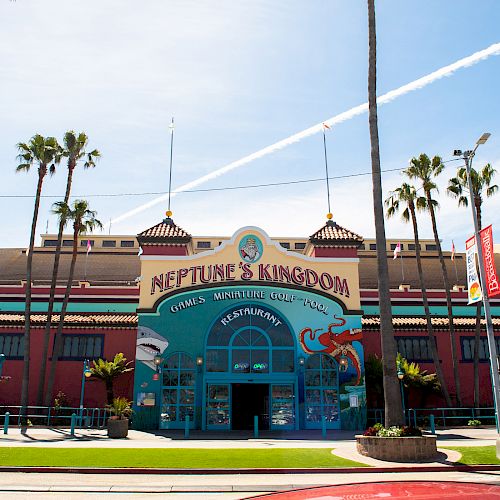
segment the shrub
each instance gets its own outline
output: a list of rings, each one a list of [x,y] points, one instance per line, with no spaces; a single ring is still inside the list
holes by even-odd
[[[412,426],[403,426],[401,429],[401,436],[407,437],[418,436],[422,436],[422,433],[420,429]]]
[[[132,413],[133,411],[131,407],[132,403],[131,401],[124,397],[118,397],[113,399],[112,404],[108,405],[108,407],[111,411],[111,413],[120,419],[128,418]]]
[[[378,431],[377,436],[382,437],[400,437],[402,434],[402,427],[393,426],[388,428],[383,428]]]
[[[477,427],[481,425],[481,421],[477,419],[473,419],[469,420],[467,425],[473,427]]]

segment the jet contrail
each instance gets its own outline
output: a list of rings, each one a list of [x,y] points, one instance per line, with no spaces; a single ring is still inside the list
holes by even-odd
[[[258,159],[275,152],[315,134],[322,132],[323,122],[332,127],[368,111],[368,103],[364,103],[313,126],[231,163],[181,186],[172,191],[172,197],[183,191],[187,191]],[[500,54],[500,43],[496,43],[485,49],[468,56],[405,85],[381,95],[376,99],[379,105],[385,104],[401,96],[424,87],[444,77],[452,75],[458,70],[475,64],[491,56]],[[116,223],[128,218],[145,210],[167,199],[169,194],[165,194],[122,214],[110,222]]]

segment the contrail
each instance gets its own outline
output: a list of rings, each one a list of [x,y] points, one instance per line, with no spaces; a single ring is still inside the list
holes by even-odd
[[[315,134],[322,132],[322,124],[325,123],[332,127],[368,111],[368,103],[364,103],[282,140],[209,173],[177,188],[172,192],[172,196],[184,191],[189,190],[243,166],[253,161],[273,153]],[[385,104],[401,96],[424,87],[444,77],[453,75],[457,70],[473,65],[494,55],[500,54],[500,43],[496,43],[484,49],[444,67],[414,81],[381,95],[376,99],[379,105]],[[145,210],[167,199],[169,194],[165,194],[122,214],[110,222],[116,223],[128,218]]]

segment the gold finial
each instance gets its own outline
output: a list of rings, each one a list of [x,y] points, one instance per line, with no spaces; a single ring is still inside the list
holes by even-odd
[[[333,214],[332,213],[328,213],[326,216],[328,220],[331,220],[333,218]]]
[[[172,212],[171,210],[167,210],[166,212],[166,216],[169,218],[171,217],[173,213]]]

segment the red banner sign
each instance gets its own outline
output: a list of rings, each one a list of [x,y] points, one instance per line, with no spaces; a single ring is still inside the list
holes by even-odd
[[[494,257],[492,226],[490,225],[480,231],[480,237],[483,254],[483,261],[485,270],[486,288],[488,297],[493,297],[500,294],[500,282],[496,271]]]

